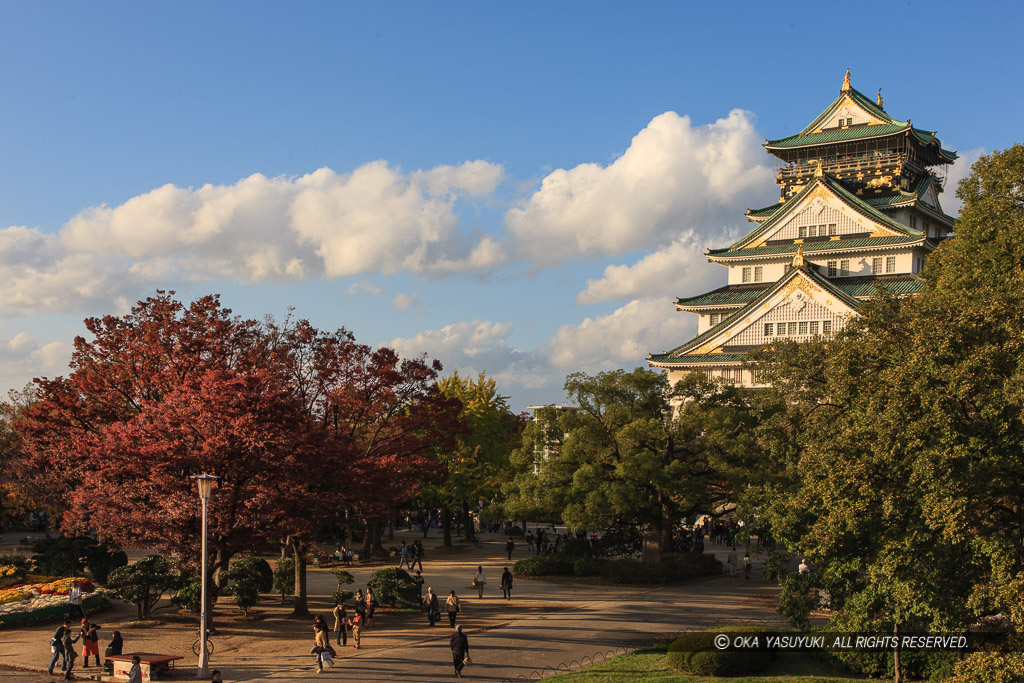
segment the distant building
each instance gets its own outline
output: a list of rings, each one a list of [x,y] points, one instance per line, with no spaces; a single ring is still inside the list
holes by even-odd
[[[528,410],[533,411],[533,421],[539,424],[544,431],[541,442],[535,442],[534,457],[534,474],[539,473],[542,463],[557,455],[559,446],[567,435],[557,430],[553,420],[541,421],[541,411],[552,411],[552,415],[558,412],[571,411],[579,411],[578,407],[551,404],[542,406],[527,406]]]
[[[780,338],[803,340],[835,334],[880,285],[897,295],[911,295],[921,290],[920,273],[930,253],[951,233],[954,220],[943,212],[939,202],[945,167],[958,157],[942,147],[936,135],[894,118],[884,111],[881,90],[874,101],[851,87],[848,70],[838,97],[796,135],[764,142],[766,150],[777,158],[777,182],[781,188],[780,202],[745,214],[757,227],[730,247],[706,251],[708,260],[729,268],[728,284],[711,292],[674,301],[677,310],[698,314],[698,335],[675,349],[647,356],[650,366],[666,369],[673,382],[694,371],[749,387],[762,384],[743,364],[749,351]]]

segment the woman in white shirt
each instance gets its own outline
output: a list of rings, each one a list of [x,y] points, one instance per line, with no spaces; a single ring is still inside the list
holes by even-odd
[[[474,577],[474,584],[478,591],[478,598],[482,598],[485,584],[486,584],[486,577],[484,572],[482,566],[478,566],[478,570]]]

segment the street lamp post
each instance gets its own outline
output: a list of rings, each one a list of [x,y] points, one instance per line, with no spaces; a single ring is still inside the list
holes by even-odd
[[[201,574],[201,598],[199,634],[199,657],[197,678],[209,678],[209,667],[207,647],[207,585],[208,563],[207,541],[208,529],[208,501],[214,484],[220,477],[207,474],[191,475],[196,481],[202,506]]]

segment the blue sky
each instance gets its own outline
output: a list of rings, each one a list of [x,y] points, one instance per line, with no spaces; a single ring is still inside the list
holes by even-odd
[[[725,269],[707,264],[702,251],[747,231],[743,211],[775,201],[772,164],[760,143],[797,132],[836,96],[849,66],[854,87],[871,96],[881,86],[888,113],[934,131],[963,157],[949,177],[960,178],[978,155],[1019,141],[1022,6],[1012,3],[845,3],[736,3],[725,9],[697,3],[288,3],[252,2],[61,3],[4,1],[0,11],[0,388],[17,388],[34,376],[63,374],[83,317],[118,312],[157,289],[175,289],[185,299],[216,291],[240,315],[283,317],[290,306],[322,328],[348,327],[360,341],[440,358],[448,370],[488,371],[516,407],[561,400],[565,374],[641,365],[646,354],[676,346],[694,333],[694,317],[673,312],[672,299],[722,285]]]

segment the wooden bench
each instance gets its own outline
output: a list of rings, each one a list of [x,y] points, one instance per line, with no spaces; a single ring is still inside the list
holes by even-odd
[[[113,663],[113,676],[115,680],[128,680],[132,664],[132,658],[136,656],[140,657],[140,665],[143,681],[158,680],[161,674],[174,668],[174,661],[184,658],[180,656],[151,653],[129,653],[105,658]]]

